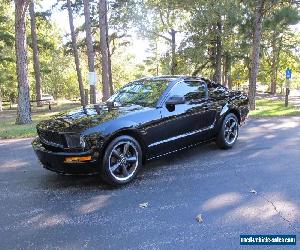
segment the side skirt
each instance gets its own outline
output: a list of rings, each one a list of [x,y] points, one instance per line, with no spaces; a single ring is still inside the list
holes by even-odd
[[[215,137],[211,138],[211,139],[200,142],[193,144],[180,148],[176,150],[171,151],[163,154],[159,155],[149,158],[147,158],[147,162],[148,161],[160,158],[168,155],[174,153],[187,149],[195,147],[199,145],[208,143],[213,141],[217,138]]]

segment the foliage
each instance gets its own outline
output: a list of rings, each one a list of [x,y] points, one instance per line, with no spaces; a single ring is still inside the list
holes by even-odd
[[[148,75],[167,74],[171,73],[172,64],[176,64],[176,73],[187,75],[195,74],[213,78],[216,70],[216,43],[219,39],[221,45],[222,83],[228,86],[230,77],[233,88],[237,88],[248,82],[251,62],[250,57],[252,46],[253,25],[255,5],[253,1],[224,0],[212,2],[205,0],[188,0],[184,1],[174,0],[110,0],[108,4],[109,41],[112,64],[112,75],[114,87],[118,88],[130,80]],[[277,91],[281,91],[285,81],[284,71],[288,67],[293,68],[293,76],[292,87],[300,86],[300,64],[299,51],[300,35],[292,25],[298,24],[300,19],[298,2],[287,0],[276,1],[266,0],[266,9],[264,14],[258,82],[270,86],[275,81]],[[51,14],[53,11],[64,15],[65,1],[58,0],[52,9],[41,9],[36,15],[38,43],[40,58],[43,93],[48,93],[57,98],[67,98],[72,99],[79,96],[75,65],[70,50],[70,38],[57,27]],[[17,93],[17,87],[14,46],[14,10],[12,1],[0,0],[0,93],[4,100],[16,101]],[[73,8],[78,39],[78,47],[84,82],[84,88],[89,88],[87,81],[87,56],[83,17],[83,0],[73,0]],[[90,0],[90,7],[92,26],[93,43],[95,52],[95,67],[98,77],[97,92],[101,93],[101,59],[100,46],[98,0]],[[29,76],[31,100],[35,99],[34,76],[29,22],[27,17],[27,23],[29,66]],[[144,41],[149,46],[143,61],[137,60],[136,56],[137,52],[133,53],[136,40]],[[171,37],[172,30],[176,32],[175,49]],[[43,6],[43,0],[39,0],[36,6]]]
[[[12,99],[15,100],[17,95],[17,85],[15,64],[14,43],[14,22],[13,11],[10,5],[7,1],[1,0],[0,3],[0,92],[4,100]]]

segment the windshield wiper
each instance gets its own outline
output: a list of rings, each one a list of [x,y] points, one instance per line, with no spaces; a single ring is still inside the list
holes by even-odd
[[[151,103],[143,101],[135,101],[134,104],[145,106],[151,106]]]
[[[130,102],[122,102],[122,105],[137,105],[146,106],[150,106],[150,103],[143,101],[134,101]]]

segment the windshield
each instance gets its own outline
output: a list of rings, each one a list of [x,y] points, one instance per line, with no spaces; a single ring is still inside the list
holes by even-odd
[[[108,99],[108,102],[116,102],[122,105],[131,104],[136,104],[144,106],[149,106],[154,107],[162,94],[166,89],[170,81],[164,80],[146,80],[144,81],[137,81],[129,84],[122,88],[115,94]]]

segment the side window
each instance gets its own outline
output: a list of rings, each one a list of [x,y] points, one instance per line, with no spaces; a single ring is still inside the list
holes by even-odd
[[[207,97],[207,89],[205,83],[198,81],[185,81],[177,84],[172,88],[169,94],[169,96],[180,96],[185,97],[186,102],[196,102]]]

